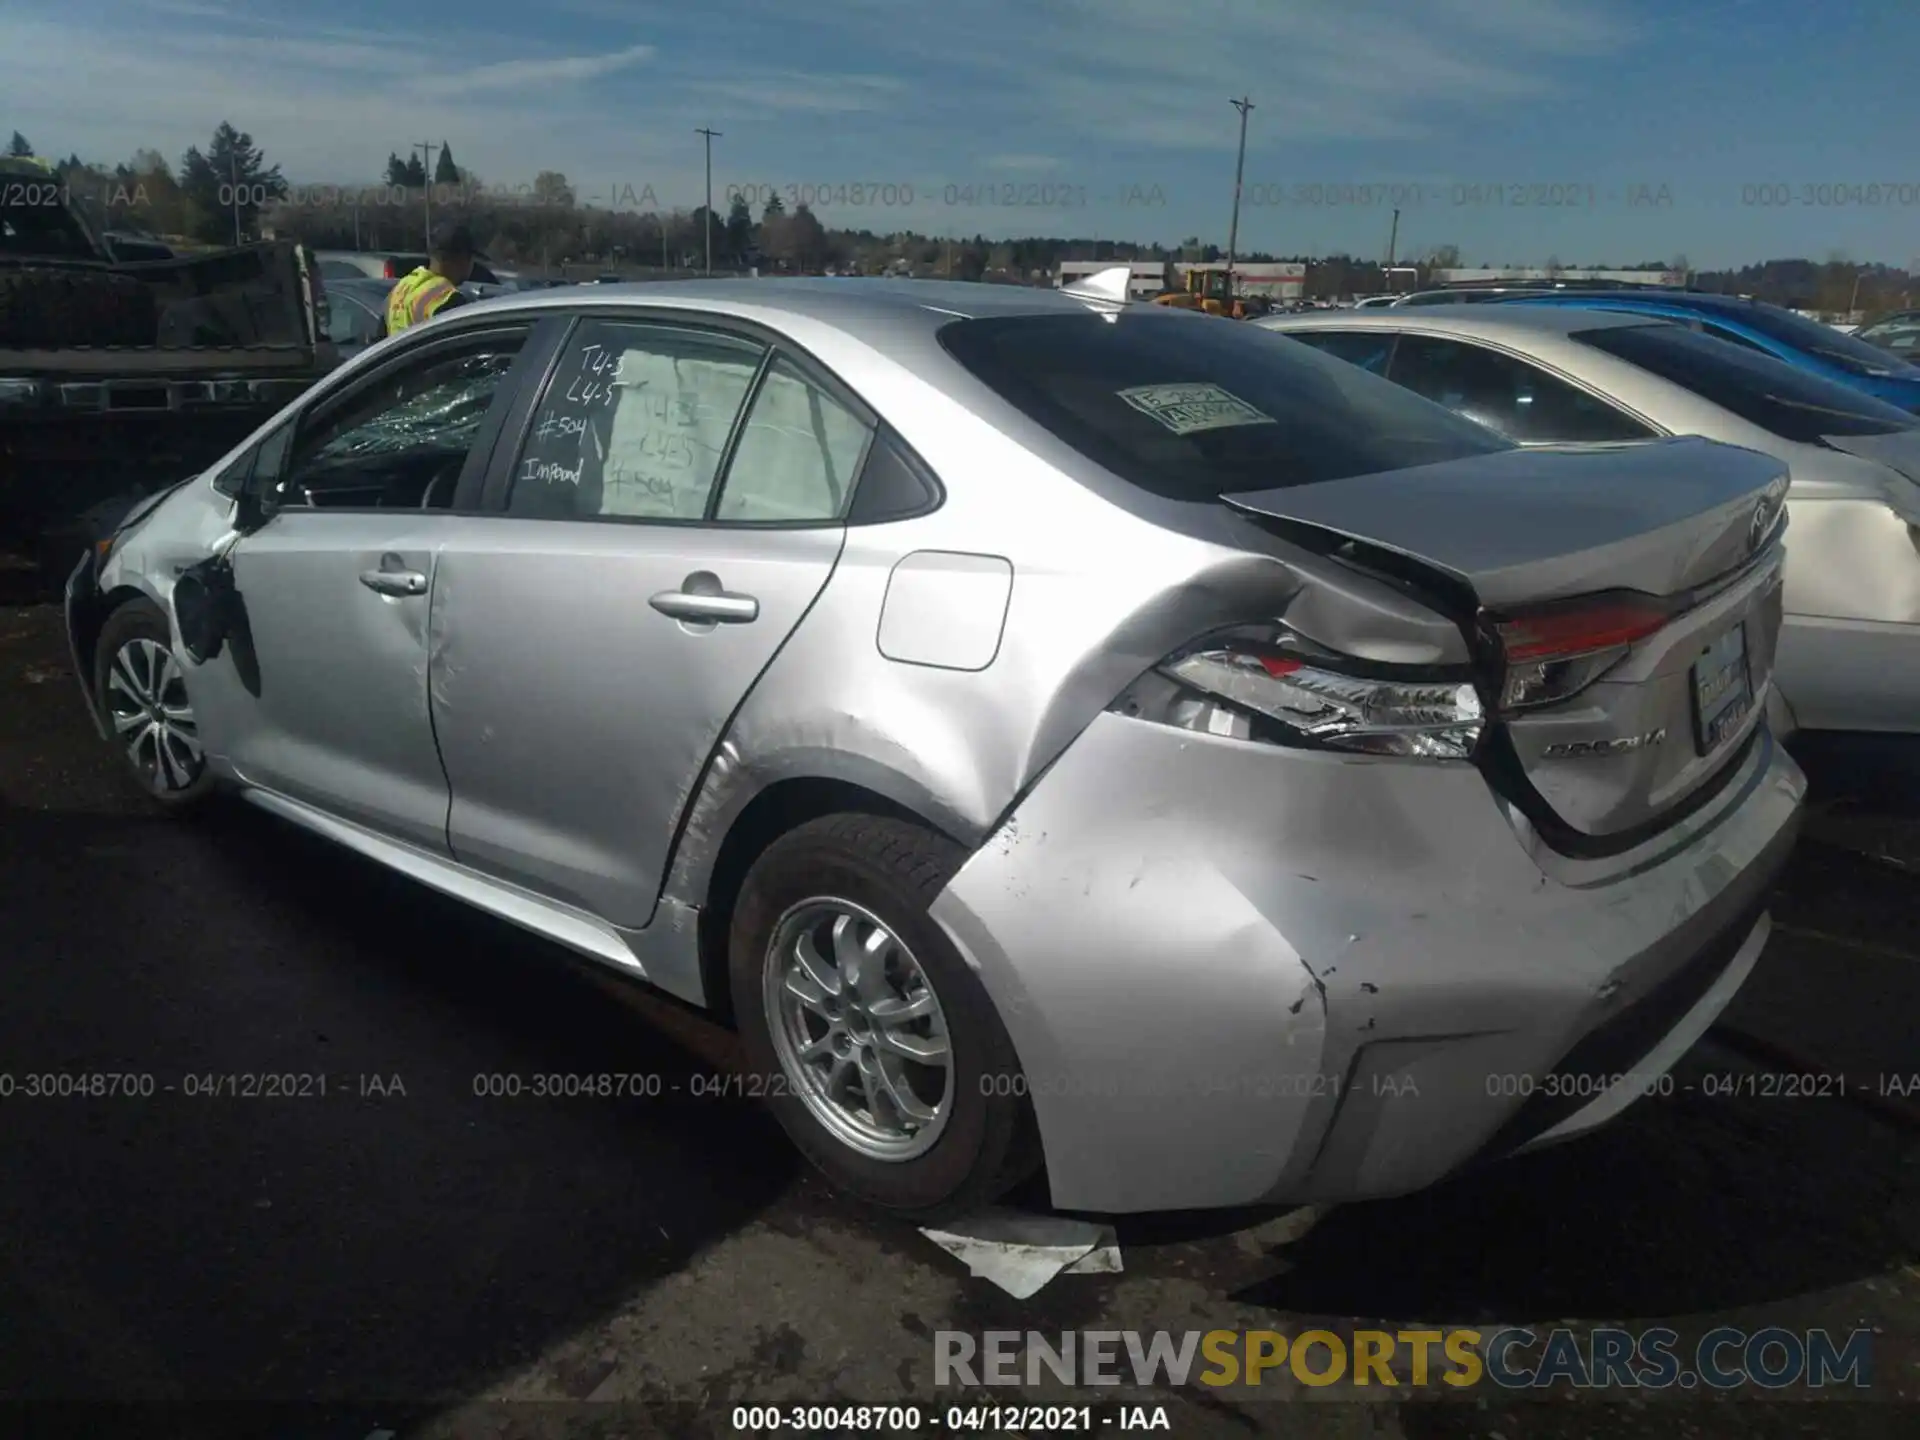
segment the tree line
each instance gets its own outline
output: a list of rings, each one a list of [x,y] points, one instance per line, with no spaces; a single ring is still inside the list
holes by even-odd
[[[575,265],[680,270],[704,268],[709,251],[716,269],[811,273],[894,273],[1023,284],[1047,280],[1064,260],[1221,262],[1223,249],[1194,235],[1175,245],[1086,237],[1035,236],[997,239],[827,227],[805,204],[788,211],[775,194],[756,217],[743,197],[724,210],[661,208],[652,192],[618,195],[610,206],[584,203],[563,172],[543,170],[528,187],[491,187],[455,160],[448,143],[390,151],[378,181],[365,186],[292,187],[248,133],[222,121],[205,148],[191,146],[175,165],[149,147],[116,165],[90,164],[75,154],[54,164],[61,177],[108,228],[219,245],[270,233],[321,249],[418,251],[425,245],[429,219],[464,219],[491,260],[532,270]],[[1916,282],[1905,271],[1882,265],[1858,265],[1835,253],[1822,263],[1800,258],[1771,260],[1732,270],[1695,272],[1696,285],[1804,308],[1877,311],[1909,304]],[[1254,250],[1237,257],[1248,264],[1288,260],[1307,264],[1306,297],[1326,299],[1387,289],[1379,261],[1350,255],[1282,256]],[[1461,266],[1461,248],[1447,243],[1411,259],[1419,285],[1436,269]],[[1689,269],[1685,256],[1629,264],[1566,265],[1550,256],[1545,269]],[[15,130],[7,150],[16,157],[36,154],[29,140]]]

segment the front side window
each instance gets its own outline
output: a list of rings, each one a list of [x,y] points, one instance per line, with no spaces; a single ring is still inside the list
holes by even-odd
[[[871,428],[836,399],[807,378],[783,356],[772,363],[754,397],[737,450],[729,464],[715,519],[740,522],[824,522],[839,518],[867,447]]]
[[[1126,311],[959,320],[942,327],[938,337],[948,353],[1001,397],[1070,446],[1134,486],[1166,498],[1198,501],[1448,461],[1512,448],[1503,438],[1367,372],[1302,345],[1279,344],[1256,328],[1149,306]]]
[[[726,445],[765,356],[764,347],[732,336],[657,323],[586,320],[574,330],[555,376],[535,409],[525,444],[513,467],[508,513],[532,518],[696,521],[705,518]]]
[[[1782,438],[1808,444],[1825,437],[1884,434],[1914,428],[1913,417],[1850,386],[1824,378],[1769,356],[1750,352],[1678,325],[1652,324],[1611,327],[1574,333],[1573,338],[1669,381]]]
[[[529,332],[528,327],[482,335],[452,347],[435,346],[431,354],[389,370],[304,426],[278,485],[281,506],[413,506],[450,503],[451,489]]]
[[[1402,336],[1393,358],[1391,378],[1420,394],[1523,443],[1592,443],[1648,439],[1654,433],[1609,405],[1519,359],[1474,344],[1431,337]]]

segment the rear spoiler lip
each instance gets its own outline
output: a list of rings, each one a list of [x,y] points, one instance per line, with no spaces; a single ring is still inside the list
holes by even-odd
[[[1768,454],[1694,437],[1553,451],[1520,446],[1465,458],[1268,490],[1222,493],[1218,498],[1233,509],[1400,555],[1470,588],[1479,604],[1517,608],[1580,593],[1559,570],[1565,563],[1724,510],[1730,520],[1742,505],[1783,506],[1790,474],[1786,463]],[[1491,527],[1472,519],[1490,505],[1520,512],[1509,527]],[[1619,585],[1586,588],[1646,588],[1627,572]],[[1703,583],[1699,575],[1674,575],[1684,589]],[[1551,477],[1531,473],[1545,458],[1555,467]],[[1615,463],[1640,473],[1615,473]]]

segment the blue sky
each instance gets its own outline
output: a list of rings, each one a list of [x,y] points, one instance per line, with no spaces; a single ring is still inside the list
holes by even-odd
[[[463,7],[399,7],[378,1],[9,0],[0,22],[0,133],[17,127],[45,151],[113,161],[149,144],[173,158],[225,119],[250,132],[296,184],[374,180],[390,150],[443,138],[485,184],[509,187],[556,168],[582,193],[689,208],[702,200],[700,125],[715,127],[714,188],[886,185],[878,205],[816,204],[827,223],[966,235],[1091,234],[1138,240],[1226,239],[1238,119],[1228,98],[1252,96],[1240,248],[1383,256],[1397,194],[1402,258],[1457,244],[1466,263],[1635,261],[1684,255],[1698,268],[1797,254],[1920,266],[1919,6],[1900,0],[1819,6],[1771,0],[1421,0],[804,0],[711,0],[668,6],[641,0],[473,0]]]

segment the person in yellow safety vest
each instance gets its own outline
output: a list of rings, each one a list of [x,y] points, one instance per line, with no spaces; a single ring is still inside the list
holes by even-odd
[[[470,231],[464,224],[450,222],[436,229],[431,241],[428,263],[398,280],[388,295],[385,317],[385,332],[389,337],[469,300],[459,288],[469,277],[473,269],[475,248]]]

